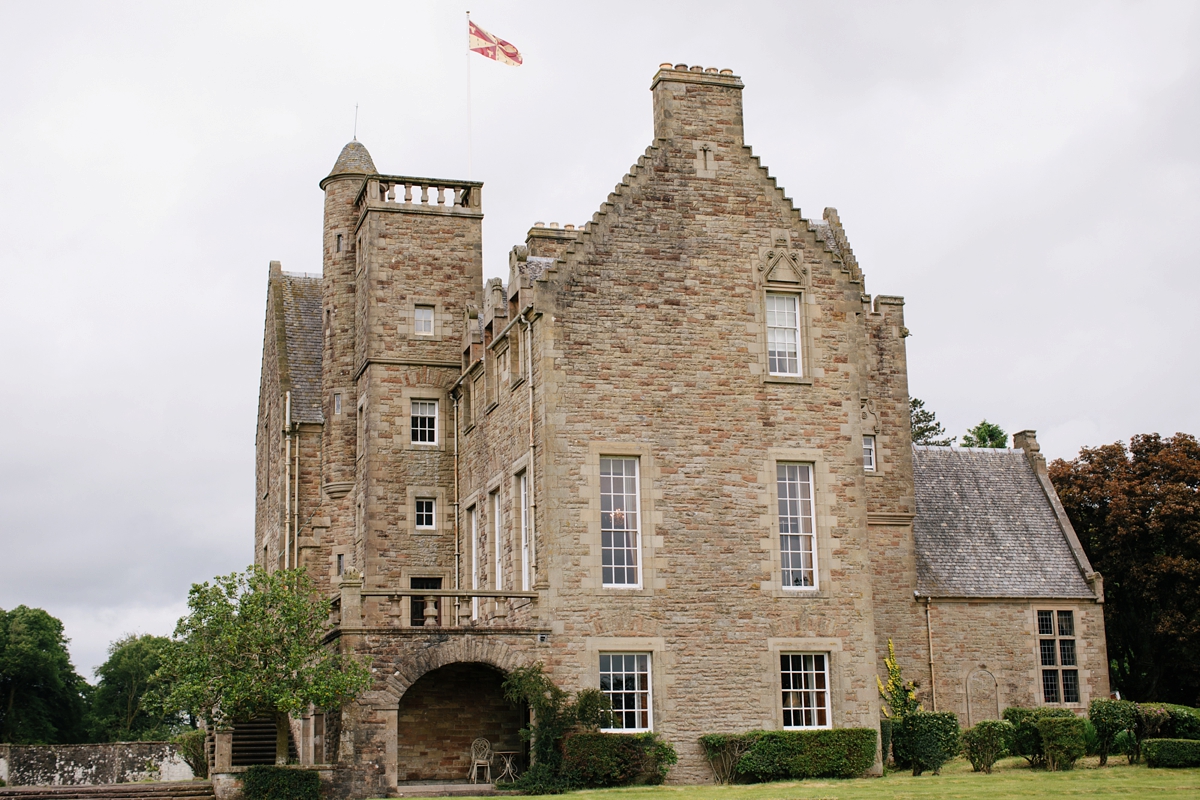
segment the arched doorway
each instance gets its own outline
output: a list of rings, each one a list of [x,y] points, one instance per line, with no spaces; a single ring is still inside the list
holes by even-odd
[[[470,765],[470,745],[478,736],[488,739],[494,750],[524,751],[519,732],[527,720],[527,710],[513,706],[504,699],[502,689],[503,673],[495,667],[480,663],[451,663],[428,672],[413,683],[399,700],[397,718],[397,777],[399,782],[444,781],[460,781],[466,778]],[[493,779],[496,772],[497,759],[493,767]]]

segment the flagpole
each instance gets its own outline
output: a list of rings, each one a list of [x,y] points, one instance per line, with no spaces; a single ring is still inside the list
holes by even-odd
[[[466,52],[467,64],[467,134],[468,156],[468,180],[472,180],[472,127],[471,104],[471,71],[470,26],[469,9],[466,13],[468,25],[468,48]]]

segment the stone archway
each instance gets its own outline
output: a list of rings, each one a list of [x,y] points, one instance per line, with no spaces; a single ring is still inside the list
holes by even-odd
[[[375,708],[394,708],[395,749],[388,756],[395,759],[388,768],[397,783],[464,780],[469,769],[469,744],[477,737],[489,738],[495,750],[524,751],[518,730],[526,723],[528,711],[513,707],[504,700],[501,685],[504,675],[516,667],[533,663],[493,636],[459,636],[400,656],[388,668],[392,673],[374,699]]]
[[[479,663],[452,663],[430,671],[413,683],[400,700],[397,712],[397,778],[399,782],[449,781],[465,779],[470,768],[470,746],[479,736],[488,739],[495,751],[523,751],[524,746],[518,733],[527,720],[527,712],[510,704],[504,699],[502,689],[503,673],[494,667]]]
[[[967,694],[967,726],[972,726],[985,719],[1000,719],[1000,701],[997,681],[993,674],[982,666],[969,674],[966,682]]]

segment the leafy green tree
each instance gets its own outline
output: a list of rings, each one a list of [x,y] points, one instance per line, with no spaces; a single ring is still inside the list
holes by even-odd
[[[77,743],[85,739],[83,716],[88,688],[86,683],[76,672],[70,661],[61,621],[42,610],[20,605],[8,613],[0,609],[0,742],[23,744]]]
[[[328,709],[341,707],[371,684],[370,670],[349,656],[335,652],[321,643],[329,629],[330,602],[320,597],[304,569],[269,571],[252,566],[246,572],[217,577],[212,583],[194,584],[189,594],[189,615],[180,620],[157,677],[168,687],[161,702],[164,709],[185,712],[218,728],[268,715],[275,719],[277,735],[276,763],[287,762],[289,714],[302,712],[311,705]]]
[[[1122,442],[1082,450],[1074,461],[1055,460],[1049,467],[1050,476],[1092,565],[1104,576],[1105,624],[1112,685],[1127,699],[1200,705],[1200,444],[1193,435],[1178,433],[1166,439],[1157,434],[1134,435],[1127,446]]]
[[[140,636],[130,634],[112,643],[109,648],[109,659],[94,671],[99,680],[92,693],[90,710],[88,714],[88,727],[92,741],[112,741],[165,740],[178,733],[182,726],[177,715],[167,715],[144,701],[155,675],[162,664],[163,653],[170,644],[169,638],[147,634]]]
[[[962,441],[962,446],[977,448],[1007,448],[1008,435],[1001,427],[984,419],[965,434]]]
[[[951,446],[957,437],[946,437],[944,428],[937,420],[934,412],[926,409],[924,401],[911,396],[910,401],[911,434],[913,444],[932,446]]]

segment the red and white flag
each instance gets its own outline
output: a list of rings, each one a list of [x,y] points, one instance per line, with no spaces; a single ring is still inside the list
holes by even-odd
[[[514,66],[520,66],[523,62],[522,56],[514,45],[487,32],[468,19],[469,31],[469,50],[502,63]]]

